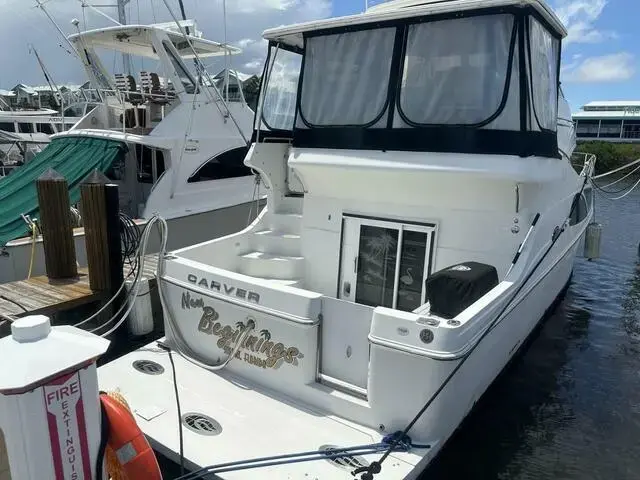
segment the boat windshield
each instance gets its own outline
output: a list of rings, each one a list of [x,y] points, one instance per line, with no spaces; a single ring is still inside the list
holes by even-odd
[[[404,21],[303,33],[304,48],[295,52],[272,42],[263,96],[262,129],[292,131],[293,145],[324,148],[380,149],[505,154],[558,156],[556,136],[560,37],[535,14],[521,15],[527,9],[499,10],[492,12],[480,11],[450,18],[409,18]]]
[[[302,55],[280,48],[274,47],[268,60],[269,69],[266,73],[268,82],[263,93],[262,122],[269,130],[293,130],[297,98],[298,83],[301,67]]]
[[[307,127],[348,125],[367,126],[373,125],[384,116],[389,105],[389,83],[392,76],[396,82],[398,114],[396,125],[475,125],[483,123],[495,116],[502,104],[510,71],[511,52],[515,43],[514,16],[509,13],[420,23],[407,26],[405,52],[396,72],[391,71],[397,27],[366,30],[311,37],[306,40],[306,52],[300,100],[300,118]]]
[[[476,125],[484,122],[498,112],[506,86],[515,18],[511,15],[493,15],[455,20],[458,25],[453,29],[450,20],[431,22],[408,26],[406,50],[399,92],[399,111],[408,124],[445,124]]]
[[[109,81],[106,76],[103,69],[100,64],[94,52],[84,47],[83,51],[86,59],[87,64],[95,77],[98,84],[98,88],[109,92],[112,88]]]

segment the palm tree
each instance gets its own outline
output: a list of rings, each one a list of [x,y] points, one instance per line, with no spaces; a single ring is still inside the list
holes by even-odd
[[[244,330],[245,326],[244,322],[240,321],[238,321],[235,325],[237,329],[242,330]]]
[[[271,337],[271,336],[270,332],[266,329],[264,329],[260,331],[260,335],[267,341],[269,341]]]

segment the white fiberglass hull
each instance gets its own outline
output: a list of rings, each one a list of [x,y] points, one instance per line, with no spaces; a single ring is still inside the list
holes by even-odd
[[[184,404],[182,409],[203,413],[220,422],[223,434],[211,437],[201,436],[185,429],[185,457],[192,468],[242,459],[312,450],[327,444],[343,447],[380,441],[382,436],[375,426],[356,423],[336,414],[329,397],[338,395],[317,384],[321,394],[330,394],[322,407],[281,394],[234,374],[234,370],[252,362],[251,354],[241,349],[237,360],[221,374],[211,373],[180,358],[178,364],[178,377]],[[437,454],[478,400],[529,336],[568,281],[582,232],[573,231],[556,245],[523,290],[514,307],[474,351],[417,425],[420,432],[409,432],[411,436],[432,447],[394,455],[385,465],[379,478],[417,478]],[[172,382],[165,353],[151,352],[148,346],[102,367],[99,371],[101,389],[120,389],[131,404],[142,411],[155,408],[166,412],[148,421],[138,418],[139,424],[158,450],[177,461],[179,449]],[[219,308],[221,323],[231,326],[245,318],[241,311],[226,310],[200,290],[165,281],[162,287],[178,318],[181,331],[189,338],[193,334],[197,335],[200,308],[175,305],[187,293],[193,302],[198,298]],[[350,471],[322,461],[274,466],[264,470],[246,470],[221,474],[219,478],[234,479],[255,478],[256,474],[284,478],[352,478]],[[405,368],[401,379],[429,371],[432,379],[444,378],[460,360],[441,360],[416,357],[419,373]],[[145,375],[137,373],[131,367],[133,360],[150,359],[166,367],[163,375]],[[407,367],[406,354],[384,348],[386,368]],[[412,416],[428,398],[410,399],[406,397],[395,406],[404,409],[402,416]],[[292,342],[274,327],[272,331],[275,341]],[[370,376],[380,373],[378,362],[372,354]],[[283,376],[291,366],[285,364],[277,368]],[[276,373],[267,367],[262,375],[266,377]],[[370,462],[380,457],[374,454],[364,457]],[[394,385],[386,385],[387,390],[398,391]],[[389,425],[384,433],[398,429]],[[430,388],[434,390],[439,386],[435,380]],[[149,392],[153,393],[153,406],[149,401]]]
[[[583,237],[578,237],[560,258],[556,258],[546,266],[547,270],[540,276],[535,276],[523,290],[531,289],[482,341],[469,357],[425,415],[434,427],[434,432],[439,441],[434,443],[429,455],[415,470],[416,476],[425,469],[470,412],[480,398],[509,362],[518,352],[560,294],[569,281],[577,251]],[[445,376],[455,365],[456,361],[438,361]],[[544,271],[544,264],[539,268]]]

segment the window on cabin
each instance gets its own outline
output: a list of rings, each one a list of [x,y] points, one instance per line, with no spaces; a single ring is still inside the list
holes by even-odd
[[[125,155],[118,155],[109,168],[105,173],[107,178],[113,181],[124,181],[126,178],[126,172]]]
[[[164,156],[163,152],[160,150],[156,150],[156,179],[160,177],[165,171],[166,167],[165,168]]]
[[[94,52],[83,48],[87,63],[92,71],[98,83],[99,88],[104,89],[111,94],[111,86],[99,64]]]
[[[197,93],[197,87],[195,81],[192,76],[187,70],[181,59],[177,57],[171,48],[168,42],[164,41],[163,45],[175,70],[175,72],[180,80],[187,94],[192,94]]]
[[[51,124],[47,123],[38,123],[36,124],[37,132],[46,134],[51,135],[55,133]]]
[[[570,219],[570,225],[575,225],[583,221],[586,217],[588,213],[588,207],[587,202],[583,194],[576,194],[572,208]]]
[[[191,183],[240,177],[252,175],[251,169],[244,165],[244,159],[248,151],[248,147],[238,147],[224,152],[209,160],[201,166],[190,176],[187,182]]]
[[[83,104],[77,104],[69,107],[65,109],[64,113],[65,117],[83,117],[84,113],[84,109],[85,105]]]
[[[8,132],[15,132],[15,127],[13,122],[0,122],[0,130]]]
[[[34,133],[34,127],[32,123],[18,123],[19,134],[20,133]]]
[[[409,26],[400,89],[399,105],[401,113],[409,123],[420,124],[457,125],[476,125],[487,121],[499,111],[506,90],[511,57],[510,53],[515,42],[513,16],[505,14],[482,16],[422,23]]]
[[[140,183],[155,183],[157,180],[165,170],[165,165],[163,152],[160,150],[154,149],[145,145],[136,144],[137,174],[139,184]],[[154,163],[154,154],[155,156],[155,166]]]
[[[262,121],[270,130],[292,130],[294,125],[295,111],[297,98],[298,82],[300,73],[302,57],[301,55],[287,50],[274,48],[272,51],[275,56],[267,74],[268,82],[265,89],[262,111]]]
[[[534,114],[540,129],[556,131],[557,125],[558,79],[558,72],[559,40],[555,39],[535,18],[529,18],[529,56]]]
[[[387,105],[389,82],[396,28],[383,28],[314,37],[306,39],[306,53],[300,103],[300,119],[309,126],[360,126],[374,124],[382,117]]]

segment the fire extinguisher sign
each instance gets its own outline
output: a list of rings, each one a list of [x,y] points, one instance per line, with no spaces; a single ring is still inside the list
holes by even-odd
[[[81,372],[77,371],[57,378],[51,381],[43,387],[44,400],[46,406],[48,427],[55,474],[55,480],[91,480],[91,470],[85,421],[84,409],[80,376]]]

